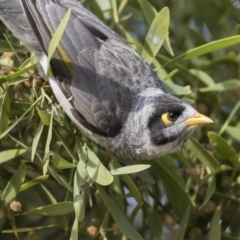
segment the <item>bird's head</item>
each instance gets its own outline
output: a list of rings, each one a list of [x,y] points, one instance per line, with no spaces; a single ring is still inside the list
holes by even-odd
[[[206,124],[213,123],[211,119],[197,112],[192,106],[177,98],[168,94],[162,93],[157,95],[151,95],[146,96],[139,102],[137,110],[135,113],[136,118],[132,123],[132,129],[138,130],[138,134],[133,133],[139,137],[137,141],[135,137],[135,146],[140,147],[135,149],[137,153],[137,158],[148,159],[156,158],[175,151],[181,147],[182,145],[198,126]]]
[[[152,144],[166,150],[160,152],[173,152],[181,146],[199,125],[214,123],[211,119],[197,112],[193,107],[188,104],[177,98],[167,94],[163,94],[155,99],[155,109],[149,119],[148,125],[150,140]]]

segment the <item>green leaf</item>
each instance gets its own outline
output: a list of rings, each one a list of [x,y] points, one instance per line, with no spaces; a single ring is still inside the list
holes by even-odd
[[[51,121],[51,113],[50,113],[46,111],[42,110],[37,106],[36,108],[39,116],[41,120],[41,122],[45,125],[49,126]]]
[[[67,141],[64,140],[61,135],[58,131],[58,129],[53,126],[54,131],[57,136],[61,142],[62,146],[64,147],[66,151],[71,157],[74,161],[76,163],[78,162],[77,158],[76,158],[74,153],[70,146],[68,146]]]
[[[76,168],[76,165],[73,164],[69,162],[56,153],[51,151],[47,153],[46,157],[47,157],[51,156],[50,160],[51,159],[54,166],[55,167],[59,169],[63,169]]]
[[[27,75],[23,77],[25,77],[27,79],[29,75],[28,72],[30,70],[37,66],[38,63],[31,65],[19,70],[6,76],[4,76],[0,77],[0,84],[2,84],[6,82],[10,82],[10,81],[15,79],[20,76],[27,73]]]
[[[219,135],[221,135],[226,129],[233,118],[239,109],[240,107],[240,100],[239,100],[229,115],[226,121],[225,122],[222,126],[219,132]],[[238,135],[239,137],[240,135],[240,134]]]
[[[30,109],[28,109],[19,117],[18,118],[13,124],[8,127],[5,131],[1,133],[0,138],[1,139],[7,135],[22,119],[27,115],[38,102],[39,101],[41,100],[42,96],[38,98],[29,108]]]
[[[23,47],[19,47],[18,45],[12,44],[11,43],[11,47],[7,41],[0,39],[0,50],[1,54],[3,52],[12,52],[12,46],[16,52],[28,52],[28,50],[27,49]]]
[[[143,172],[138,172],[135,174],[143,180],[151,184],[154,184],[155,182],[151,175],[147,172],[149,171],[141,171]],[[136,163],[137,162],[132,159],[116,159],[116,166],[114,167],[121,167],[121,165],[117,162],[119,161],[123,162],[126,165],[135,165]]]
[[[53,55],[59,44],[63,35],[69,20],[71,13],[71,9],[69,9],[66,13],[58,27],[53,35],[51,40],[49,44],[48,53],[47,73],[47,76],[49,76],[49,64]]]
[[[132,165],[119,168],[112,170],[109,172],[113,175],[119,175],[126,174],[130,174],[138,172],[143,171],[151,167],[151,165],[141,164],[135,164],[137,165]]]
[[[101,185],[108,185],[112,183],[113,181],[113,177],[111,174],[100,161],[94,152],[89,148],[88,147],[87,152],[85,150],[85,156],[87,156],[87,160],[86,158],[81,158],[86,164],[87,165],[86,169],[89,175],[93,181]],[[83,156],[83,153],[80,155]]]
[[[43,175],[45,176],[40,176],[30,181],[23,184],[22,185],[19,191],[19,192],[24,191],[36,185],[41,183],[50,177],[48,176],[50,175]]]
[[[113,13],[113,18],[115,23],[118,23],[119,21],[117,9],[117,5],[116,0],[111,0],[111,2]]]
[[[190,50],[183,54],[177,57],[170,61],[166,64],[163,66],[171,65],[177,62],[190,59],[193,58],[212,52],[237,44],[240,42],[240,35],[232,37],[226,38],[225,38],[221,40],[214,41],[201,46]]]
[[[77,166],[77,168],[75,172],[74,179],[73,197],[75,213],[76,219],[79,221],[83,221],[85,217],[85,184],[88,178],[88,174],[86,170],[86,165],[84,161],[80,160]]]
[[[187,95],[191,93],[191,90],[189,88],[183,87],[180,86],[170,82],[164,81],[162,82],[166,90],[166,92],[172,95]]]
[[[165,156],[158,160],[152,162],[152,169],[153,169],[164,186],[167,196],[170,202],[173,204],[176,211],[179,215],[182,218],[184,214],[188,205],[194,206],[195,204],[188,193],[187,193],[185,189],[185,185],[183,180],[171,158],[169,156]]]
[[[33,209],[26,212],[24,212],[21,214],[19,215],[34,215],[51,216],[56,216],[68,214],[73,212],[74,211],[73,202],[67,201],[69,202],[62,202],[48,205],[36,208],[37,209]]]
[[[42,122],[39,122],[39,124],[34,136],[32,144],[31,155],[31,161],[35,160],[34,159],[38,144],[43,130],[44,126]]]
[[[150,28],[150,26],[152,23],[154,19],[157,15],[157,11],[156,10],[151,4],[152,3],[148,3],[150,2],[146,0],[137,0],[137,1],[139,4],[141,8],[148,25]]]
[[[10,95],[12,88],[9,87],[8,89],[3,96],[3,98],[0,109],[0,134],[4,132],[8,127],[9,123],[10,106]],[[0,161],[1,163],[1,159]]]
[[[57,203],[57,201],[51,192],[45,187],[43,186],[45,185],[40,185],[40,187],[42,190],[44,195],[43,198],[46,202],[46,203],[55,204]],[[59,215],[61,216],[55,216],[55,217],[59,223],[63,230],[64,229],[66,231],[70,230],[69,229],[69,224],[67,218],[63,215]]]
[[[10,149],[12,150],[7,150],[0,152],[0,164],[13,159],[18,156],[20,156],[20,155],[25,153],[28,150],[24,149]]]
[[[20,233],[24,233],[32,231],[44,230],[51,229],[61,228],[61,226],[53,224],[48,224],[50,225],[43,226],[31,227],[21,228],[6,230],[2,231],[2,233],[13,233],[17,232]]]
[[[239,80],[231,79],[229,80],[228,80],[212,85],[208,87],[202,88],[199,89],[200,92],[210,92],[208,91],[215,92],[222,92],[227,91],[234,90],[240,87],[240,82]]]
[[[75,218],[73,223],[70,236],[70,240],[78,240],[79,239],[78,236],[78,227],[79,223],[77,218]]]
[[[161,239],[162,235],[162,222],[158,212],[151,206],[147,203],[145,201],[144,206],[145,206],[144,209],[146,213],[146,221],[147,221],[152,233],[153,233],[156,238],[157,239]]]
[[[233,166],[237,166],[239,164],[238,160],[238,156],[236,152],[232,146],[228,144],[226,140],[217,134],[213,132],[208,132],[208,135],[210,142],[212,145],[219,159],[224,160],[228,160]]]
[[[154,19],[147,34],[144,45],[144,48],[142,53],[142,57],[150,64],[160,49],[164,41],[168,35],[169,22],[170,20],[169,13],[169,9],[165,6],[158,14]]]
[[[187,149],[191,150],[200,161],[206,166],[213,170],[217,168],[219,168],[219,164],[217,160],[200,144],[193,138],[191,138],[187,140],[186,145]]]
[[[219,168],[212,171],[201,179],[201,184],[202,184],[208,181],[211,177],[216,175],[217,174],[222,172],[226,172],[233,169],[232,168],[232,167],[225,165],[220,165],[220,166]]]
[[[240,142],[240,128],[236,127],[228,126],[225,131],[233,138],[237,141]]]
[[[24,181],[26,173],[26,169],[25,164],[22,163],[12,177],[3,191],[1,195],[1,199],[2,199],[7,203],[11,202],[17,195],[19,191],[21,186]]]
[[[144,240],[143,238],[136,230],[131,224],[125,216],[125,214],[121,212],[117,206],[114,202],[104,190],[103,186],[97,185],[97,187],[101,195],[101,196],[109,210],[112,216],[118,225],[122,232],[126,237],[127,238],[134,240]]]
[[[139,206],[142,206],[143,205],[143,201],[142,196],[139,191],[139,189],[130,177],[130,176],[126,174],[125,173],[122,177],[126,183],[129,189],[130,194],[134,197],[137,202]],[[121,165],[116,161],[114,163],[115,167],[121,168],[120,167]],[[126,198],[126,195],[125,196]]]
[[[141,8],[148,25],[148,27],[150,27],[154,19],[157,15],[158,13],[154,7],[148,1],[144,0],[137,0]],[[172,57],[174,55],[170,42],[169,35],[168,33],[163,43],[163,46]]]
[[[221,208],[219,205],[216,209],[211,221],[210,225],[210,229],[208,239],[221,240],[221,226],[220,222],[221,218]]]
[[[142,206],[143,205],[143,201],[142,196],[139,191],[138,188],[131,178],[130,179],[129,175],[123,175],[123,178],[129,188],[130,193],[131,193],[137,202],[139,206]]]
[[[49,173],[53,176],[58,183],[71,192],[73,191],[72,187],[68,182],[67,183],[65,179],[61,177],[58,173],[57,174],[51,166],[49,166],[48,169]]]
[[[46,143],[45,149],[45,153],[48,153],[50,150],[50,145],[52,138],[52,134],[53,120],[53,112],[52,110],[50,117],[51,115],[50,122],[48,132]]]
[[[189,221],[191,212],[191,208],[189,205],[185,212],[180,224],[180,227],[177,233],[176,240],[183,240],[185,239],[185,235]]]
[[[174,53],[170,42],[169,33],[168,34],[166,37],[164,43],[163,41],[163,46],[166,50],[171,56],[174,56]]]
[[[205,196],[204,201],[200,208],[202,208],[209,200],[212,196],[214,192],[216,187],[215,179],[216,178],[212,176],[212,178],[211,176],[208,180],[208,184],[207,189]]]
[[[198,79],[203,83],[208,86],[212,86],[216,84],[215,83],[213,79],[205,72],[201,70],[195,69],[190,69],[189,71],[191,75],[192,75]]]

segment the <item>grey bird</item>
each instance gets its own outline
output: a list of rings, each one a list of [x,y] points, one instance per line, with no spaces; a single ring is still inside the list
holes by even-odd
[[[199,113],[191,106],[179,99],[166,93],[162,83],[151,68],[138,54],[122,41],[120,37],[96,17],[75,0],[0,0],[0,18],[16,37],[22,41],[31,51],[35,52],[43,69],[47,72],[47,51],[53,34],[68,10],[71,9],[71,14],[66,28],[60,43],[54,54],[50,64],[52,73],[48,80],[57,99],[68,116],[84,135],[102,147],[121,157],[134,158],[144,160],[161,157],[166,154],[176,151],[193,132],[198,125],[213,123],[211,119]]]

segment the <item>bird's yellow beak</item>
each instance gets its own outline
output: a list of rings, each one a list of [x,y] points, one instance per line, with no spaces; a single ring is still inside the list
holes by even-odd
[[[200,125],[213,123],[213,121],[208,117],[202,114],[198,113],[197,113],[192,117],[187,119],[185,122],[188,126],[196,125]]]

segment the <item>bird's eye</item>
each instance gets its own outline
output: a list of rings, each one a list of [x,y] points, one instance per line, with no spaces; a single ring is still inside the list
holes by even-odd
[[[167,112],[161,115],[161,119],[165,125],[167,125],[171,124],[178,119],[179,116],[180,115],[174,112]]]
[[[179,116],[180,115],[174,112],[169,112],[167,116],[170,121],[173,122],[177,120]]]

